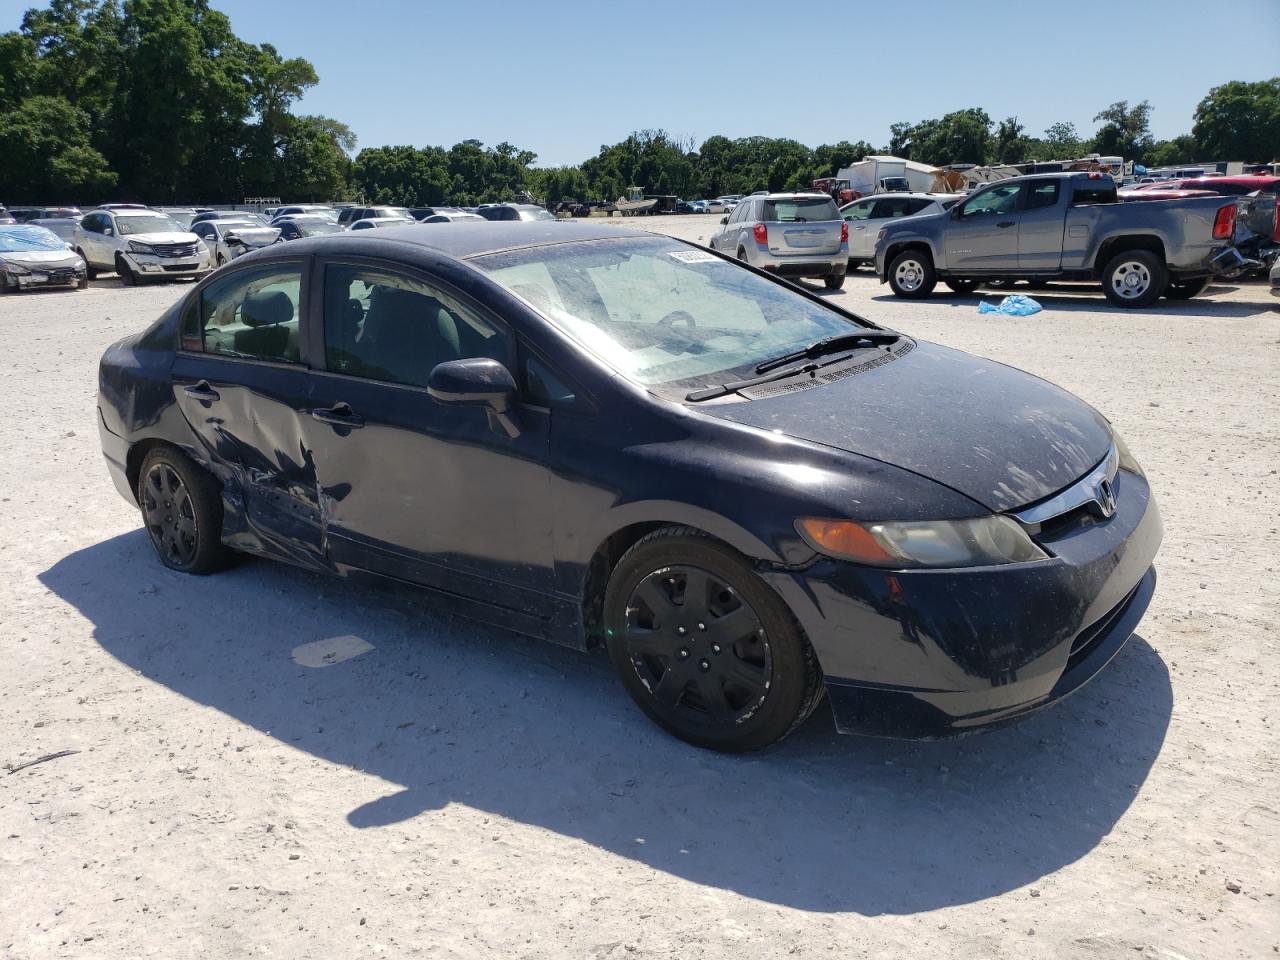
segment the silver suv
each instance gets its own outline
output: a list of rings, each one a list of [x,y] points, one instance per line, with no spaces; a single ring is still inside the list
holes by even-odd
[[[197,236],[165,214],[152,209],[122,206],[93,210],[82,219],[74,234],[74,246],[87,263],[89,277],[94,278],[100,272],[116,272],[126,286],[153,279],[203,276],[213,265],[208,250]]]
[[[712,248],[762,269],[788,277],[821,278],[829,289],[839,289],[843,284],[848,264],[848,227],[830,196],[811,193],[777,193],[743,199],[709,240]]]

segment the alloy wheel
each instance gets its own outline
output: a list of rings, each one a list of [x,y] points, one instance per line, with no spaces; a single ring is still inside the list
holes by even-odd
[[[684,565],[665,567],[649,574],[635,586],[628,601],[623,645],[637,675],[652,697],[656,708],[681,724],[704,724],[714,726],[742,723],[759,709],[767,694],[772,674],[772,653],[760,617],[731,584],[702,568]]]
[[[1135,260],[1123,262],[1113,270],[1111,279],[1114,290],[1120,297],[1131,300],[1135,300],[1141,297],[1150,289],[1152,281],[1151,272],[1144,263]]]
[[[199,542],[199,536],[194,509],[189,491],[175,469],[168,463],[160,462],[153,465],[145,477],[142,489],[142,507],[147,530],[156,549],[171,564],[178,567],[188,566],[194,561]]]

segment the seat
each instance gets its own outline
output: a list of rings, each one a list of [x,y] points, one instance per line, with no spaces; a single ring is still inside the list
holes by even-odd
[[[282,290],[249,295],[241,305],[240,319],[247,329],[237,331],[233,337],[235,352],[265,359],[289,360],[290,328],[285,326],[294,316],[293,301]]]
[[[434,297],[391,287],[380,287],[375,290],[364,324],[357,352],[367,376],[405,384],[424,385],[435,366],[445,361],[458,359],[461,355],[460,339],[456,321],[446,307]]]

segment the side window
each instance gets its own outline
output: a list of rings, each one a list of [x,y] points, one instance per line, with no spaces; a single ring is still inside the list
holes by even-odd
[[[1059,180],[1028,184],[1027,191],[1025,209],[1030,210],[1051,207],[1057,204],[1059,193]]]
[[[191,229],[196,235],[203,239],[209,238],[211,234],[211,230],[207,223],[203,222],[194,225]]]
[[[985,189],[964,202],[961,209],[961,217],[968,217],[980,215],[1005,214],[1015,212],[1018,194],[1021,188],[1020,183],[998,185]]]
[[[876,201],[871,217],[873,219],[884,219],[901,217],[906,215],[906,201],[901,198],[894,198],[890,199],[883,199]]]
[[[914,199],[908,201],[906,209],[908,215],[912,215],[920,212],[933,203],[933,201],[925,199]]]
[[[852,221],[859,221],[869,219],[872,208],[872,202],[859,202],[851,205],[846,208],[843,213],[844,219]]]
[[[524,353],[522,365],[525,397],[533,404],[553,408],[561,408],[572,407],[576,401],[575,392],[554,370],[551,366],[532,353]]]
[[[100,233],[101,229],[99,219],[97,214],[91,214],[84,217],[81,222],[82,229],[88,233]]]
[[[199,326],[201,342],[206,353],[271,362],[299,363],[301,358],[299,312],[302,269],[300,264],[272,264],[256,270],[238,271],[206,288],[200,297]]]
[[[324,320],[326,369],[337,373],[414,386],[425,386],[432,370],[440,363],[463,358],[488,357],[509,365],[511,346],[509,334],[440,290],[405,275],[369,267],[332,264],[325,268],[323,316]]]

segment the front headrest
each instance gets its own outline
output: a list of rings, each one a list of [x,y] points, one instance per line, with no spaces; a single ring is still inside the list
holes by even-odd
[[[241,320],[246,326],[257,327],[280,324],[292,320],[294,311],[292,300],[282,290],[253,294],[246,298],[241,307]]]

